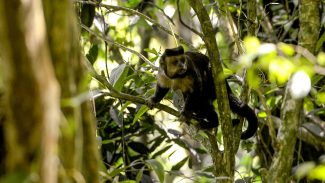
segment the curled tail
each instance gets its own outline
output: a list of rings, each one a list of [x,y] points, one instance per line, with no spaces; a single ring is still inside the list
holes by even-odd
[[[243,139],[245,140],[251,137],[256,133],[258,126],[258,120],[254,111],[246,104],[244,104],[242,108],[240,113],[237,113],[241,116],[246,118],[248,122],[248,126],[246,131],[244,131],[241,135],[241,139]]]
[[[240,101],[232,94],[230,94],[229,96],[228,94],[230,107],[233,112],[243,117],[248,121],[248,125],[247,130],[242,133],[240,138],[245,140],[251,137],[256,133],[258,126],[258,120],[256,115],[254,111],[246,104]]]

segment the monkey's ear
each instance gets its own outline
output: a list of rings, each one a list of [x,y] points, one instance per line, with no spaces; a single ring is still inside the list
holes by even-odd
[[[184,54],[184,50],[182,46],[178,46],[180,47],[170,49],[166,49],[164,54],[167,56],[175,56],[179,55]]]

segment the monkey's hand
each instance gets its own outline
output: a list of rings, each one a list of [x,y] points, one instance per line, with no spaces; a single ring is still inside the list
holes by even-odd
[[[151,110],[157,103],[155,97],[151,97],[147,99],[146,100],[146,104]]]

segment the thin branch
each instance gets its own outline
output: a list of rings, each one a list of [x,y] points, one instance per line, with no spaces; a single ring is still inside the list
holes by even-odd
[[[238,34],[238,28],[237,28],[233,19],[229,10],[227,9],[229,8],[225,8],[226,14],[226,16],[230,25],[231,30],[233,33],[234,39],[235,37],[235,42],[239,52],[239,54],[243,54],[244,52],[244,50],[240,40],[241,40]],[[226,7],[226,5],[223,6]]]
[[[323,138],[318,136],[320,135],[315,134],[309,130],[305,127],[304,126],[300,126],[299,128],[298,126],[298,133],[297,138],[313,146],[317,149],[320,149],[325,150],[325,142],[321,139]],[[280,118],[273,116],[271,116],[272,120],[272,124],[275,128],[276,129],[280,128],[281,124],[283,124],[283,122]],[[266,119],[267,120],[259,120],[259,122],[269,127],[271,123]],[[304,123],[303,121],[302,123]],[[308,119],[308,116],[307,117]]]
[[[317,58],[307,49],[299,45],[292,45],[297,53],[300,55],[305,56],[303,57],[307,58],[308,61],[313,64],[317,64]]]
[[[275,43],[276,42],[278,41],[277,36],[276,38],[275,32],[273,28],[272,23],[270,21],[268,16],[265,11],[261,5],[258,5],[258,9],[257,13],[259,17],[263,17],[262,20],[259,20],[261,25],[264,30],[270,37],[271,42]]]
[[[277,141],[275,128],[274,123],[272,119],[272,115],[270,110],[266,103],[266,102],[264,98],[263,94],[260,89],[257,89],[256,91],[262,104],[265,109],[267,118],[267,120],[269,128],[269,133],[271,138],[271,142],[274,149],[277,149],[278,147],[278,143]]]
[[[318,126],[320,128],[325,132],[325,122],[319,118],[320,117],[313,115],[315,114],[309,113],[306,115],[307,118],[311,120],[311,122]]]
[[[177,8],[179,19],[181,23],[181,24],[194,33],[202,38],[203,36],[203,34],[199,32],[193,28],[192,28],[189,26],[184,22],[183,22],[180,10],[179,1],[180,0],[177,0]]]
[[[144,19],[153,24],[152,27],[154,28],[158,28],[163,31],[169,34],[169,35],[173,35],[171,31],[167,28],[161,25],[156,21],[152,19],[144,14],[132,9],[118,6],[109,5],[101,3],[99,4],[94,2],[88,1],[75,1],[77,2],[86,4],[90,4],[97,5],[101,7],[103,7],[109,10],[121,11],[125,11],[131,14],[136,15]],[[177,34],[175,34],[176,38],[183,44],[187,46],[192,50],[196,50],[194,46],[183,38]]]
[[[97,34],[89,28],[86,26],[82,24],[80,24],[81,27],[90,33],[103,40],[108,43],[111,43],[116,46],[122,49],[130,52],[136,55],[146,62],[149,65],[154,69],[157,70],[158,68],[144,56],[140,53],[123,45],[116,42],[112,40],[110,40],[102,35]]]
[[[160,11],[161,11],[161,12],[164,16],[165,17],[174,25],[175,25],[175,24],[172,18],[167,15],[162,8],[161,8],[155,4],[151,2],[147,2],[147,4],[149,4],[156,8]]]

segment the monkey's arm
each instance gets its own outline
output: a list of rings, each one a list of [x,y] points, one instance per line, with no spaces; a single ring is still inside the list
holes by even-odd
[[[156,90],[154,96],[149,99],[147,103],[148,103],[148,107],[151,108],[153,108],[155,104],[159,103],[168,92],[169,90],[169,88],[165,88],[159,85],[159,83],[157,83],[156,88]]]

